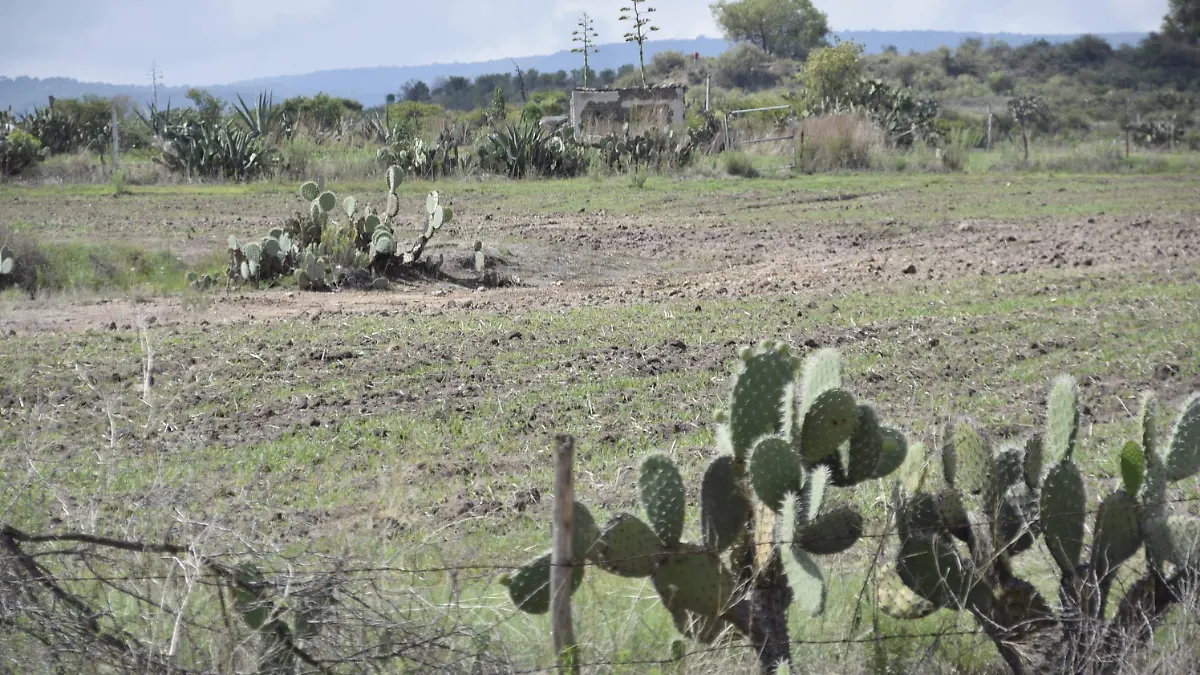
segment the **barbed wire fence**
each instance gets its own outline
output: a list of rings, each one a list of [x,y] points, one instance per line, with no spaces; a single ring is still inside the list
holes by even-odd
[[[42,662],[49,671],[84,665],[89,673],[99,666],[121,672],[362,672],[398,667],[423,671],[529,674],[559,670],[552,655],[544,666],[529,654],[547,651],[544,639],[515,648],[506,646],[501,631],[516,620],[526,631],[529,620],[492,586],[499,575],[519,568],[525,561],[425,565],[361,564],[319,553],[287,554],[276,548],[243,548],[205,553],[206,523],[186,523],[195,531],[187,544],[142,541],[75,532],[30,533],[4,522],[0,526],[0,632],[5,633],[0,654],[12,666]],[[983,631],[948,618],[938,629],[881,631],[877,619],[868,635],[857,634],[856,626],[838,636],[799,637],[788,644],[808,648],[853,648],[902,641],[933,651],[948,638],[976,639]],[[574,665],[589,672],[629,672],[704,659],[749,657],[750,644],[727,638],[657,657],[606,658],[595,651]],[[872,572],[890,564],[885,542],[896,535],[886,530],[864,533],[861,539],[881,544],[865,564],[831,564],[830,574],[862,578],[860,584],[845,584],[846,602],[854,604],[855,625],[863,612],[879,614],[871,589]],[[613,591],[604,577],[591,576],[591,596],[600,600]],[[653,591],[636,596],[637,613],[656,600]],[[263,626],[279,626],[277,637],[264,638]],[[586,621],[579,640],[586,646],[591,638]],[[1167,503],[1189,505],[1200,498],[1183,497]],[[598,563],[582,559],[570,566],[596,567]],[[578,612],[603,611],[585,604]]]
[[[24,441],[25,478],[0,463],[0,672],[176,672],[180,673],[285,672],[351,673],[401,671],[526,675],[563,670],[550,644],[546,622],[518,611],[497,579],[527,563],[522,559],[403,564],[359,559],[275,543],[261,533],[243,534],[218,524],[193,521],[177,511],[166,533],[143,527],[143,538],[128,535],[134,528],[93,518],[88,528],[69,530],[67,524],[44,531],[27,531],[12,522],[12,513],[50,510],[28,498],[28,489],[41,483],[40,498],[56,494],[59,459],[42,458],[34,465],[36,434],[30,433]],[[846,656],[869,662],[899,645],[914,657],[900,672],[933,672],[943,650],[980,647],[986,659],[997,660],[984,632],[963,613],[943,612],[908,628],[902,620],[884,620],[874,589],[880,573],[895,563],[890,515],[880,528],[860,535],[874,553],[835,556],[825,571],[843,596],[829,601],[852,615],[802,621],[789,645],[822,653],[837,651],[829,671],[847,672]],[[692,672],[753,670],[753,647],[728,632],[712,644],[680,643],[670,621],[653,590],[592,573],[585,578],[574,613],[583,647],[572,666],[586,672],[642,672],[687,664]],[[109,426],[108,447],[98,450],[99,465],[117,460],[116,404],[103,402]],[[164,410],[151,401],[149,365],[142,389],[149,428]],[[101,465],[97,491],[83,501],[96,512],[107,497]],[[1049,589],[1059,582],[1051,565],[1037,574]],[[595,568],[601,564],[585,559],[554,566]],[[1200,499],[1185,496],[1167,502],[1182,506]],[[945,662],[954,663],[959,654],[951,652]],[[62,460],[63,471],[76,465]]]

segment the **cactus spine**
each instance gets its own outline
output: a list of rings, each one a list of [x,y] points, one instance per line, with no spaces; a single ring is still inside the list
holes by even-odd
[[[890,473],[902,464],[907,447],[900,432],[879,425],[874,409],[857,403],[841,386],[840,359],[834,351],[819,351],[802,364],[784,345],[766,344],[743,351],[728,406],[716,433],[723,451],[708,464],[700,484],[700,544],[683,541],[686,513],[683,477],[670,458],[658,453],[643,460],[637,486],[646,520],[630,513],[618,513],[593,535],[575,543],[577,562],[581,544],[600,568],[623,577],[649,578],[680,632],[707,644],[726,628],[746,636],[758,652],[762,672],[774,672],[778,663],[789,661],[786,613],[792,598],[807,612],[820,613],[824,605],[825,577],[815,558],[845,551],[861,538],[864,519],[853,507],[828,500],[834,491]],[[536,579],[543,586],[549,582],[540,557],[507,579],[514,604],[527,611],[543,609],[541,602],[523,602],[527,579]],[[437,201],[435,192],[426,202],[432,223]],[[865,429],[856,436],[855,429],[865,419]]]

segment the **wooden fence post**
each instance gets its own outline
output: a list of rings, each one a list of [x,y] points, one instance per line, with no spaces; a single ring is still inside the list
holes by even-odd
[[[987,133],[986,144],[986,150],[990,152],[992,150],[993,134],[993,119],[994,117],[990,103],[988,107],[986,133]]]
[[[115,97],[112,101],[112,120],[111,124],[112,134],[112,145],[113,171],[115,175],[119,170],[119,157],[120,153],[119,146],[119,122],[118,105]]]
[[[575,675],[580,672],[577,649],[573,632],[571,603],[572,557],[572,538],[574,494],[572,473],[573,469],[574,438],[561,433],[555,437],[555,494],[553,516],[553,538],[550,583],[550,600],[553,644],[560,669],[567,668]]]

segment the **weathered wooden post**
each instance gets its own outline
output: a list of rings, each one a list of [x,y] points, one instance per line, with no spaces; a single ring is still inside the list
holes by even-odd
[[[118,105],[115,97],[112,101],[112,147],[113,169],[114,174],[119,171],[119,120]]]
[[[550,586],[550,606],[553,644],[560,670],[566,668],[576,675],[580,672],[576,643],[573,633],[571,602],[571,584],[573,573],[572,535],[574,494],[572,473],[573,469],[574,437],[560,433],[555,438],[555,496],[554,500]]]

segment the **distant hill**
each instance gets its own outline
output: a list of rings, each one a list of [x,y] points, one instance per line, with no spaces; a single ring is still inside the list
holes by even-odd
[[[542,73],[579,68],[579,56],[565,50],[548,55],[476,62],[393,67],[370,67],[322,71],[306,74],[278,76],[214,85],[200,85],[219,98],[234,101],[239,93],[248,100],[264,90],[271,91],[276,101],[299,95],[310,96],[320,92],[357,100],[368,106],[381,104],[388,93],[396,93],[405,82],[416,79],[431,83],[440,78],[455,76],[473,77],[489,73],[513,71],[513,60],[524,69],[536,69]],[[0,77],[0,109],[10,108],[19,114],[47,104],[47,97],[72,98],[90,94],[104,97],[125,96],[139,102],[148,102],[153,95],[150,85],[129,85],[83,82],[68,78]],[[1015,46],[1041,39],[1054,43],[1068,42],[1079,35],[1038,35],[937,31],[871,31],[838,31],[837,37],[863,44],[868,53],[877,53],[893,45],[902,53],[930,51],[941,46],[955,47],[965,39],[1000,40]],[[669,40],[651,41],[646,44],[647,58],[660,51],[673,50],[715,57],[731,46],[721,38],[700,37],[692,40]],[[599,53],[590,57],[594,71],[637,62],[636,46],[629,43],[601,44]],[[158,88],[160,106],[170,100],[173,105],[187,104],[185,93],[191,85]],[[1147,35],[1143,33],[1100,34],[1113,45],[1135,44]]]

